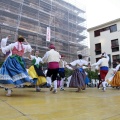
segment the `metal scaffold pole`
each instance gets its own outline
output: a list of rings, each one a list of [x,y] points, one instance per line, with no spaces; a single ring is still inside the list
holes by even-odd
[[[24,0],[23,0],[21,4],[20,2],[20,8],[18,9],[20,9],[18,17],[18,23],[16,27],[16,31],[15,35],[14,40],[16,40],[18,33],[19,25],[20,27],[21,17],[22,11]]]

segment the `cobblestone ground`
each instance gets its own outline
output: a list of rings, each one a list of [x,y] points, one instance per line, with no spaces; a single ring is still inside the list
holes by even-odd
[[[102,90],[98,90],[97,88],[87,88],[86,90],[79,92],[81,93],[75,93],[76,89],[72,89],[68,88],[64,91],[59,91],[59,88],[57,94],[52,94],[54,93],[50,92],[48,88],[43,88],[42,87],[41,92],[35,92],[35,88],[14,88],[11,97],[6,97],[5,94],[6,94],[3,88],[0,88],[0,120],[120,120],[120,90],[114,89],[116,88],[112,88],[108,87],[106,92],[102,92]]]

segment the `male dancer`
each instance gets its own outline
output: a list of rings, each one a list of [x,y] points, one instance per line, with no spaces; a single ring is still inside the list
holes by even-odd
[[[66,61],[64,60],[65,56],[66,55],[61,55],[61,58],[59,64],[59,74],[61,79],[60,84],[60,90],[63,91],[64,91],[64,87],[65,73],[65,67],[69,69],[73,69],[69,66],[68,66]]]
[[[55,46],[52,44],[50,44],[49,48],[50,50],[46,52],[43,58],[42,57],[43,62],[49,63],[48,64],[48,69],[47,73],[46,77],[47,75],[47,80],[48,82],[51,86],[50,91],[52,91],[53,90],[52,83],[53,81],[54,83],[54,90],[53,93],[57,93],[57,75],[59,71],[59,65],[60,57],[61,57],[59,53],[55,50]],[[52,77],[52,81],[51,83],[51,79]]]
[[[101,59],[99,59],[97,63],[92,64],[91,66],[100,66],[100,76],[102,83],[103,87],[103,91],[107,90],[106,89],[106,84],[105,86],[106,83],[105,78],[108,72],[109,67],[108,69],[109,64],[108,66],[109,59],[108,55],[104,52],[103,54],[102,52]]]
[[[60,84],[60,90],[63,91],[64,90],[64,86],[65,72],[65,67],[67,64],[67,63],[64,59],[65,56],[63,55],[61,55],[61,58],[59,64],[59,74],[61,79]]]

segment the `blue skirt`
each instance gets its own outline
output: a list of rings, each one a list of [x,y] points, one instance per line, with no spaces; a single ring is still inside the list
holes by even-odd
[[[14,87],[18,85],[25,84],[25,85],[29,85],[34,82],[33,81],[33,80],[29,78],[29,76],[23,63],[22,65],[21,65],[19,61],[16,56],[12,57],[8,57],[7,59],[3,64],[0,71],[0,86],[10,88]],[[22,61],[23,62],[24,64],[24,61]]]
[[[87,75],[85,79],[85,84],[88,84],[90,81]]]

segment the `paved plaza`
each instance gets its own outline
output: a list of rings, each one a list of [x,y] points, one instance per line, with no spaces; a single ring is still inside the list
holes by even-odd
[[[54,93],[50,92],[48,88],[42,88],[42,92],[35,92],[35,88],[15,88],[14,87],[13,92],[11,97],[7,97],[5,96],[5,92],[3,88],[0,88],[0,120],[120,120],[120,90],[119,90],[112,88],[108,88],[106,92],[102,92],[102,90],[98,90],[97,88],[88,88],[84,91],[79,92],[81,93],[76,93],[75,90],[77,89],[73,89],[67,88],[66,91],[59,91],[59,89],[57,94],[52,94]]]

